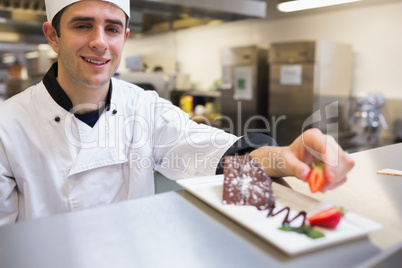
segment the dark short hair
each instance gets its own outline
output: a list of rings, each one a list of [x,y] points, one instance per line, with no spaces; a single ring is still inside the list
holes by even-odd
[[[60,37],[60,24],[62,15],[64,12],[66,8],[65,6],[64,8],[57,13],[54,17],[52,21],[52,25],[53,27],[56,31],[58,37]]]
[[[61,18],[63,14],[68,6],[60,10],[54,17],[52,21],[52,25],[53,27],[56,31],[58,37],[60,37],[60,26]],[[126,17],[126,23],[125,27],[128,28],[129,22],[129,18],[126,13],[125,15]]]

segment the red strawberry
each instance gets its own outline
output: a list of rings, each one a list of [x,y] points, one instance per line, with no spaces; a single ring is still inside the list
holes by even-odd
[[[343,215],[343,214],[342,210],[335,206],[321,211],[307,218],[311,225],[314,225],[329,228],[335,228],[338,224]]]
[[[311,191],[314,193],[318,191],[319,191],[326,181],[324,171],[324,165],[321,163],[317,164],[313,164],[312,168],[307,178]]]

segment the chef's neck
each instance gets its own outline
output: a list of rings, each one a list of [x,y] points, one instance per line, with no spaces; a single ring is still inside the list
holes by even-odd
[[[79,114],[83,114],[98,110],[104,105],[106,100],[110,81],[103,85],[98,87],[94,87],[84,86],[82,84],[78,85],[78,83],[63,81],[65,80],[57,78],[57,80],[61,87],[65,92],[71,101],[73,106],[73,113]]]

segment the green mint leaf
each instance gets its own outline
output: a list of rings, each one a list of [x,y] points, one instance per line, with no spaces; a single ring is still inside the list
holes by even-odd
[[[293,227],[287,226],[283,226],[279,228],[280,230],[285,231],[292,232],[290,231],[295,232],[302,234],[305,232],[300,228]]]
[[[296,227],[284,226],[280,227],[279,230],[291,232],[295,232],[300,234],[304,234],[308,236],[309,238],[314,239],[324,237],[324,234],[318,231],[314,230],[312,226],[308,225],[304,225],[300,227]]]
[[[315,239],[319,238],[324,237],[324,234],[318,231],[314,230],[312,226],[308,225],[303,225],[301,228],[305,234],[309,237],[313,239]]]

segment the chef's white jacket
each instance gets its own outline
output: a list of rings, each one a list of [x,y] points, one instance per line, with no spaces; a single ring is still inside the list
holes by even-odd
[[[43,217],[48,215],[79,210],[134,198],[150,195],[154,193],[154,181],[153,172],[157,170],[171,179],[176,179],[215,174],[217,164],[224,153],[238,138],[221,130],[191,121],[185,113],[152,91],[145,91],[134,85],[112,78],[113,90],[109,109],[105,109],[93,128],[79,120],[71,113],[60,106],[53,100],[42,82],[9,99],[0,105],[0,225],[12,222]]]

